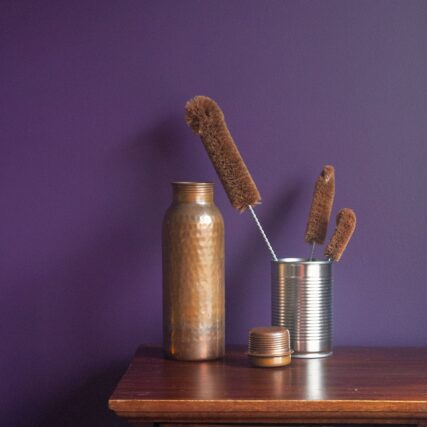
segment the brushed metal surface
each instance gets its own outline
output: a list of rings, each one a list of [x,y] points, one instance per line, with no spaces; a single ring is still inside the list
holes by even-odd
[[[266,367],[270,368],[275,367],[285,366],[291,363],[290,335],[288,329],[280,326],[270,326],[268,327],[259,327],[253,328],[249,331],[248,356],[251,364],[257,367]]]
[[[287,258],[272,262],[272,324],[276,326],[283,326],[289,329],[292,347],[294,351],[294,357],[314,358],[327,356],[332,354],[333,325],[332,320],[332,263],[324,260],[310,260],[295,258]]]
[[[179,360],[205,360],[218,358],[224,355],[225,302],[224,287],[224,225],[221,213],[214,204],[212,183],[173,182],[173,200],[164,217],[162,233],[163,268],[163,329],[164,349],[167,356]]]
[[[289,365],[291,362],[291,355],[279,356],[261,357],[248,354],[249,359],[252,365],[257,367],[268,368],[280,367]]]
[[[248,354],[252,356],[268,357],[289,355],[291,354],[289,329],[279,326],[272,326],[268,327],[259,327],[253,328],[249,331],[248,350]]]

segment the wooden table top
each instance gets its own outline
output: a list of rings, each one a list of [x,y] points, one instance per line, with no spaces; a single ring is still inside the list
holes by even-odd
[[[427,420],[427,348],[368,348],[358,347],[336,348],[332,356],[324,359],[293,359],[290,366],[278,368],[251,368],[245,353],[245,347],[233,346],[228,348],[226,357],[222,360],[206,362],[181,362],[164,359],[161,348],[142,346],[138,350],[133,360],[109,401],[109,407],[121,416],[160,422],[168,420],[202,422],[241,422],[258,420],[264,422],[305,420],[310,417],[326,421],[350,418],[361,420],[384,418],[393,421]]]

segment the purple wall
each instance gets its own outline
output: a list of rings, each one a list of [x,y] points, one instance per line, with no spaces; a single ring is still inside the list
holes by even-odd
[[[0,2],[1,192],[1,398],[2,424],[9,426],[56,426],[60,416],[62,426],[122,425],[105,407],[109,395],[138,344],[161,341],[161,270],[160,231],[162,216],[169,203],[171,180],[216,180],[216,200],[226,223],[227,342],[244,343],[250,327],[269,323],[269,255],[249,215],[233,212],[201,145],[183,121],[184,101],[198,93],[214,97],[224,110],[232,132],[264,199],[257,211],[280,256],[306,256],[310,249],[302,242],[313,184],[324,163],[335,164],[337,179],[336,210],[352,206],[358,214],[359,227],[341,263],[335,267],[335,344],[392,345],[427,345],[427,286],[425,278],[427,224],[426,169],[427,149],[427,1],[211,1],[10,1]]]

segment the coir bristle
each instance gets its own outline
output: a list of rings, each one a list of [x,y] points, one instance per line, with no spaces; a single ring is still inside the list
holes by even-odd
[[[260,203],[261,198],[255,183],[252,178],[239,152],[227,127],[222,111],[215,101],[208,97],[204,96],[197,96],[187,102],[185,107],[186,111],[186,121],[193,131],[199,135],[229,198],[233,207],[242,212],[252,205]]]
[[[311,244],[316,243],[322,245],[325,239],[335,194],[335,176],[334,167],[330,165],[325,165],[315,184],[314,192],[308,220],[305,235],[305,241]]]
[[[333,261],[339,261],[348,244],[349,241],[355,229],[356,225],[356,216],[353,210],[348,208],[344,208],[339,211],[336,218],[336,228],[334,233],[325,251],[325,256],[329,259]]]

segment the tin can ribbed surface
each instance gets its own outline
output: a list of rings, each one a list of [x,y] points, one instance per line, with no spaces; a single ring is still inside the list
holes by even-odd
[[[294,351],[294,357],[322,357],[330,355],[332,351],[332,263],[328,261],[318,260],[309,261],[304,259],[294,258],[287,258],[272,262],[272,325],[277,326],[283,326],[290,330],[291,346]]]
[[[224,291],[224,226],[222,216],[213,200],[213,183],[202,183],[180,182],[173,184],[173,202],[164,217],[162,235],[163,257],[163,333],[164,349],[167,356],[181,360],[206,360],[221,357],[224,353],[225,302]]]

